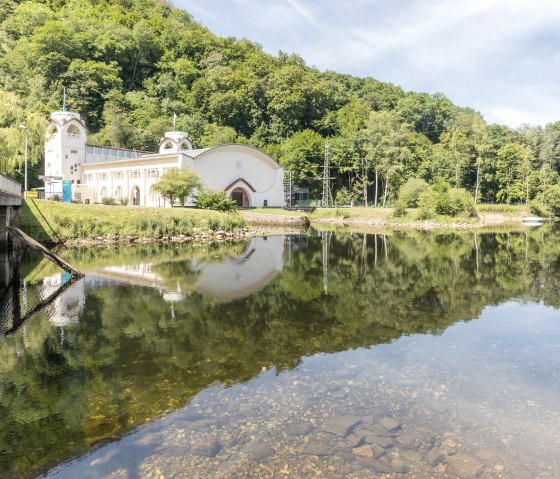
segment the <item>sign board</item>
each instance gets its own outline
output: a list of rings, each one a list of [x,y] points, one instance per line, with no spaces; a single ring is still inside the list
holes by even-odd
[[[62,183],[62,202],[69,203],[71,203],[72,199],[72,181],[70,180],[64,180]]]
[[[37,199],[39,198],[39,194],[38,191],[28,191],[25,193],[25,197],[31,199]]]
[[[50,176],[40,175],[37,177],[41,180],[48,181],[58,181],[62,180],[62,176]]]

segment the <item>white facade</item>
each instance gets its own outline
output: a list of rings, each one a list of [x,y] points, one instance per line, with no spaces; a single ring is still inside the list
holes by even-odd
[[[68,112],[52,112],[46,132],[45,151],[45,176],[50,179],[45,180],[45,190],[47,194],[62,194],[62,179],[75,181],[79,179],[79,167],[85,160],[86,138],[86,129],[78,113]]]
[[[150,153],[120,149],[91,146],[86,144],[86,131],[78,113],[56,112],[51,115],[45,146],[45,176],[60,176],[64,180],[73,180],[73,197],[85,203],[100,203],[103,198],[111,198],[137,206],[171,206],[150,188],[166,170],[173,168],[187,169],[199,175],[203,186],[215,190],[224,190],[242,207],[284,206],[283,168],[271,157],[254,147],[238,144],[221,145],[211,148],[194,150],[186,132],[166,132],[160,143],[160,153]],[[46,181],[45,188],[48,198],[49,191],[59,195],[62,190],[61,184],[58,180],[49,185]]]

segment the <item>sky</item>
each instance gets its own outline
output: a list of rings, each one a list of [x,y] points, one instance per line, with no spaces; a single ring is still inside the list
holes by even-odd
[[[276,55],[280,51],[300,54],[309,65],[320,69],[371,77],[398,85],[406,90],[431,93],[442,92],[457,105],[470,107],[482,113],[489,123],[499,123],[514,127],[524,124],[541,125],[560,120],[560,2],[554,0],[390,0],[174,0],[175,6],[186,10],[197,20],[217,35],[244,38],[260,43],[266,52]]]

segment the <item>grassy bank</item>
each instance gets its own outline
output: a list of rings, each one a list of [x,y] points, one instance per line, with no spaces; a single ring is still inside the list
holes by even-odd
[[[419,220],[419,211],[410,208],[407,215],[403,217],[394,217],[392,208],[355,207],[351,208],[319,208],[312,211],[290,211],[272,208],[246,210],[241,213],[249,224],[264,224],[274,222],[274,217],[278,217],[278,224],[286,223],[287,218],[298,218],[307,217],[311,223],[334,223],[350,225],[397,226],[420,228],[432,227],[446,228],[483,227],[481,226],[521,223],[523,217],[529,215],[528,209],[523,206],[501,205],[479,205],[477,208],[478,218],[453,217],[445,216],[436,216],[427,221]]]
[[[69,204],[43,200],[33,200],[27,199],[19,210],[19,222],[20,228],[37,240],[44,243],[62,243],[72,240],[102,238],[122,239],[131,237],[156,239],[166,237],[189,236],[220,231],[235,232],[247,226],[245,220],[238,215],[202,210],[175,208],[155,208],[120,206]]]

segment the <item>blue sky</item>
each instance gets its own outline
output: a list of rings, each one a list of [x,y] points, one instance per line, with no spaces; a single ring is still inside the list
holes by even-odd
[[[523,123],[542,124],[560,120],[560,3],[555,0],[411,0],[175,0],[175,5],[188,11],[200,22],[218,35],[243,37],[260,43],[267,52],[276,54],[280,51],[300,54],[308,64],[321,69],[372,77],[402,86],[406,90],[443,93],[458,105],[471,107],[481,112],[489,123],[501,123],[516,127]]]

